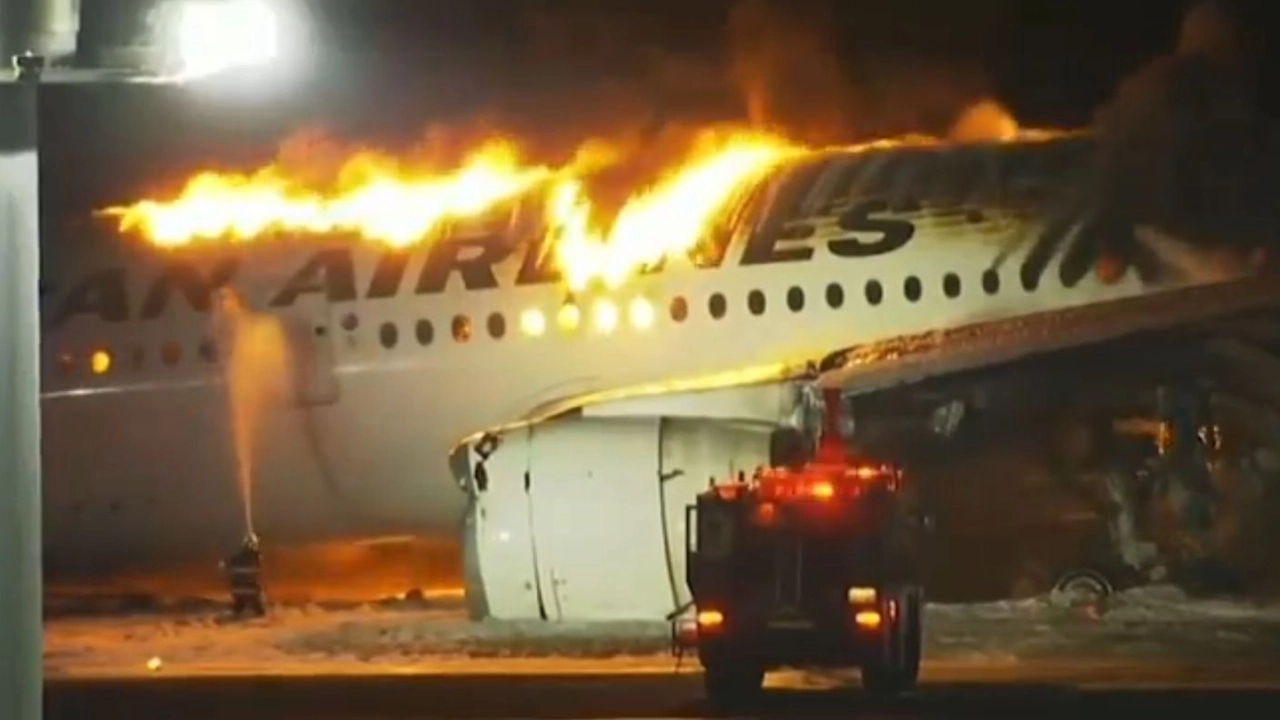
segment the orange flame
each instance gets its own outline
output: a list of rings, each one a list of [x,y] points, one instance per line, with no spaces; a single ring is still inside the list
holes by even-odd
[[[633,196],[622,208],[607,231],[590,226],[591,205],[576,182],[568,180],[557,187],[549,207],[549,221],[559,263],[569,288],[577,290],[596,278],[612,289],[619,285],[637,268],[652,265],[665,257],[691,251],[704,236],[710,220],[748,180],[801,149],[780,138],[758,133],[740,132],[722,139],[709,137],[695,157],[653,187]]]
[[[349,188],[330,197],[299,186],[273,167],[251,175],[202,173],[194,177],[175,200],[167,201],[144,200],[131,206],[108,209],[105,213],[119,217],[120,231],[138,231],[154,243],[164,247],[182,246],[201,240],[252,241],[269,234],[283,232],[318,234],[346,232],[401,248],[425,238],[449,220],[474,216],[498,203],[520,195],[551,176],[550,168],[521,166],[514,145],[496,139],[483,145],[455,171],[438,177],[410,178],[371,166],[366,157],[358,156],[345,164],[339,176],[360,179]]]
[[[168,201],[144,200],[126,207],[109,208],[103,213],[117,218],[121,232],[137,232],[156,245],[173,248],[204,241],[251,242],[276,233],[328,234],[343,232],[399,248],[425,241],[452,221],[480,216],[501,203],[540,189],[546,192],[546,227],[556,249],[556,258],[571,288],[580,289],[595,280],[615,288],[632,272],[671,254],[691,250],[703,235],[707,223],[748,179],[801,148],[768,134],[744,132],[705,135],[686,164],[627,201],[606,230],[596,223],[591,200],[585,195],[580,175],[616,160],[610,145],[586,142],[568,166],[555,170],[542,165],[522,165],[512,142],[491,140],[466,159],[458,170],[437,176],[415,177],[389,170],[361,155],[347,162],[339,174],[347,187],[330,195],[299,185],[274,166],[250,175],[200,173],[190,180],[177,198]]]
[[[771,167],[808,150],[776,134],[742,129],[702,133],[692,152],[656,182],[630,195],[608,223],[599,218],[582,182],[589,173],[622,160],[619,147],[597,141],[583,143],[575,157],[560,167],[524,163],[511,140],[499,138],[481,144],[455,168],[445,172],[404,171],[394,160],[368,153],[357,153],[340,166],[335,190],[321,191],[276,164],[249,175],[203,172],[193,177],[178,196],[170,200],[143,200],[128,206],[108,208],[103,214],[116,218],[120,232],[135,232],[159,247],[173,248],[211,241],[250,243],[278,234],[326,235],[340,233],[401,248],[432,240],[454,222],[480,217],[505,203],[539,192],[545,201],[545,229],[566,283],[576,291],[595,281],[613,289],[638,270],[669,257],[694,250],[720,212],[752,180]],[[996,103],[984,100],[964,114],[951,133],[956,140],[973,141],[1049,140],[1056,133],[1024,130]],[[852,150],[939,143],[937,138],[915,135],[861,144]]]

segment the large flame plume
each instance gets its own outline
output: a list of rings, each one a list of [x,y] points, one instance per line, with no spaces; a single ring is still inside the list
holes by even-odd
[[[668,255],[691,252],[705,233],[710,219],[748,179],[802,149],[774,136],[743,132],[719,141],[715,150],[698,154],[698,158],[678,168],[661,182],[627,200],[607,230],[592,225],[590,200],[583,195],[581,184],[570,180],[557,186],[549,206],[549,220],[558,260],[570,288],[579,289],[595,278],[614,288],[637,268],[653,265]]]
[[[179,246],[202,240],[253,241],[267,234],[283,232],[315,234],[350,232],[395,246],[411,245],[450,219],[475,215],[499,202],[521,194],[551,175],[549,168],[521,166],[514,145],[499,139],[484,143],[456,170],[436,175],[408,176],[366,154],[358,154],[340,167],[336,191],[332,195],[304,187],[273,165],[248,175],[202,172],[192,178],[178,197],[168,201],[144,200],[131,206],[107,211],[120,217],[121,231],[137,230],[160,246]]]
[[[787,159],[815,150],[775,133],[756,129],[719,127],[696,132],[675,157],[604,212],[589,190],[594,173],[632,161],[651,168],[653,151],[597,140],[583,143],[572,158],[559,164],[535,164],[522,159],[516,141],[499,136],[478,143],[451,167],[410,168],[376,152],[356,152],[335,167],[328,182],[319,182],[278,162],[246,175],[203,171],[194,175],[174,198],[148,199],[102,212],[115,218],[121,231],[139,234],[158,247],[177,248],[212,242],[253,243],[278,235],[347,235],[395,247],[411,247],[439,237],[455,223],[482,216],[516,198],[539,197],[544,201],[543,225],[565,283],[575,291],[595,282],[615,289],[637,270],[697,249],[717,216],[750,181]],[[962,141],[1007,141],[1029,137],[999,105],[986,101],[961,117],[952,135]],[[862,147],[885,147],[884,141]]]

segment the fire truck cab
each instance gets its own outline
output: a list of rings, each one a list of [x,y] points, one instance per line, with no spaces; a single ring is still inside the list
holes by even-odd
[[[887,694],[911,690],[917,682],[921,651],[923,597],[916,540],[920,526],[904,491],[904,473],[894,465],[852,460],[829,434],[815,459],[800,466],[761,469],[748,479],[712,486],[686,508],[686,577],[692,600],[692,612],[674,620],[673,651],[695,651],[703,668],[706,694],[714,704],[734,704],[754,696],[762,686],[765,671],[781,667],[860,667],[865,691]]]

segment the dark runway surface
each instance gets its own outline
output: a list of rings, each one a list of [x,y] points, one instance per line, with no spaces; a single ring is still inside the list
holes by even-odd
[[[142,678],[131,680],[56,680],[46,686],[46,719],[85,720],[96,718],[194,720],[199,718],[375,720],[409,718],[685,718],[721,716],[703,702],[700,675],[619,674],[592,675],[457,675],[407,676]],[[1180,682],[1171,678],[1163,687],[1127,688],[1082,688],[1064,677],[1061,682],[927,681],[915,695],[890,702],[872,701],[855,688],[832,690],[771,689],[753,711],[736,716],[921,718],[978,717],[1053,717],[1144,720],[1161,715],[1225,720],[1229,717],[1280,717],[1280,677],[1275,688],[1175,687]]]

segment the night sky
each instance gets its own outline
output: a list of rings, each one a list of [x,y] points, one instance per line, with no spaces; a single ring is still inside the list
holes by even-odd
[[[990,92],[1031,123],[1078,125],[1089,121],[1091,110],[1106,99],[1119,79],[1172,47],[1186,0],[1057,1],[1053,0],[880,0],[765,0],[780,20],[825,31],[826,37],[802,39],[817,54],[829,47],[849,82],[862,87],[893,83],[909,95],[914,85],[945,82],[956,87],[956,95]],[[584,83],[644,74],[661,54],[722,63],[734,0],[399,0],[321,0],[308,3],[325,37],[320,44],[406,81],[453,73],[478,76],[490,88],[537,82],[549,74]],[[1266,48],[1267,3],[1225,2],[1244,18],[1258,49]],[[407,87],[404,102],[430,102]]]
[[[70,88],[47,92],[43,107],[44,179],[51,207],[73,208],[127,200],[144,188],[171,185],[197,167],[246,168],[269,160],[281,141],[301,127],[323,127],[353,141],[393,148],[417,138],[431,124],[464,124],[478,115],[536,137],[567,143],[627,123],[695,122],[744,116],[745,103],[733,76],[737,65],[783,66],[773,108],[785,123],[836,127],[852,139],[914,131],[943,133],[960,109],[983,96],[996,97],[1028,126],[1080,126],[1088,123],[1122,78],[1173,48],[1185,1],[937,0],[757,0],[756,20],[742,21],[742,2],[712,0],[308,0],[315,52],[308,77],[293,84],[257,87],[250,77],[231,93],[149,88],[119,89]],[[1272,87],[1265,49],[1267,3],[1233,2],[1251,31],[1264,90]],[[116,33],[100,17],[108,6],[136,4],[136,0],[94,0],[84,22],[82,43]]]

